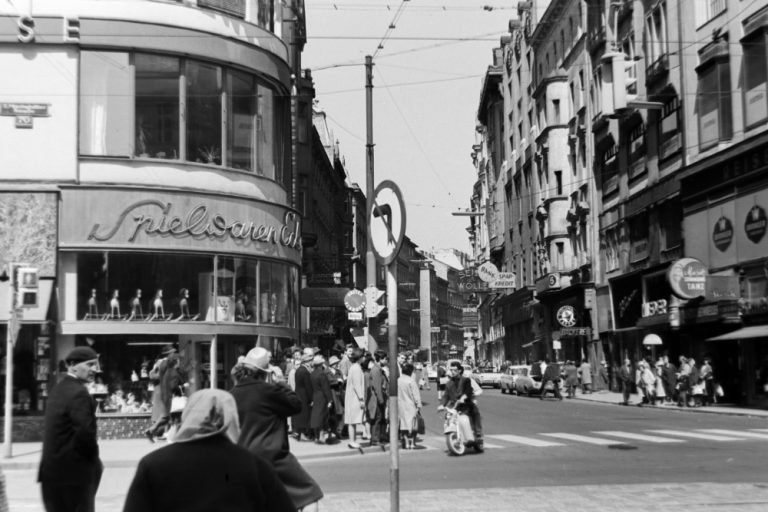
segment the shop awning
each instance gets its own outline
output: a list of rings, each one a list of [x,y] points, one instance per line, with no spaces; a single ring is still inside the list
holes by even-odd
[[[768,338],[768,325],[757,325],[755,326],[748,326],[720,335],[708,338],[707,341],[718,341],[757,338]]]

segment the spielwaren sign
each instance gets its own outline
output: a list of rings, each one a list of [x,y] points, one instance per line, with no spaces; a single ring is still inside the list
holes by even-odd
[[[301,251],[301,229],[299,216],[292,210],[272,203],[233,198],[224,199],[216,196],[127,190],[67,190],[62,191],[62,213],[60,219],[60,244],[61,249],[88,248],[133,249],[205,251],[276,257],[299,262]]]

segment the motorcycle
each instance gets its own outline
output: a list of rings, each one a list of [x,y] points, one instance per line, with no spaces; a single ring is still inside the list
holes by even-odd
[[[442,408],[445,412],[444,426],[443,430],[449,452],[458,456],[465,454],[468,448],[472,447],[479,453],[484,452],[482,441],[476,441],[470,418],[465,412],[459,411],[454,407],[447,406]]]

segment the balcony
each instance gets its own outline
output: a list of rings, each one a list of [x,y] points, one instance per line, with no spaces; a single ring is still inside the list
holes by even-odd
[[[227,14],[241,18],[245,18],[245,0],[197,0],[198,7],[201,7],[219,11]]]
[[[646,70],[646,84],[648,87],[666,77],[669,71],[669,57],[667,54],[663,54],[650,65]]]

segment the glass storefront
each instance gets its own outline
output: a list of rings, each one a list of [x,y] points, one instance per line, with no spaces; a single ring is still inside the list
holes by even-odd
[[[77,254],[77,320],[96,321],[192,322],[238,322],[298,328],[298,267],[284,263],[249,258],[170,254],[158,253],[108,252],[83,252]]]

